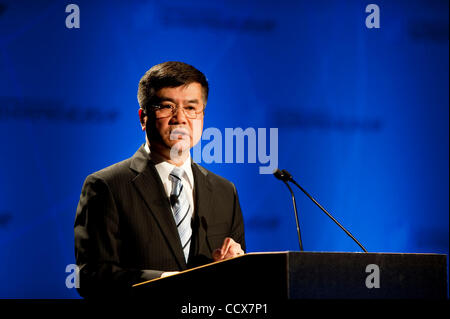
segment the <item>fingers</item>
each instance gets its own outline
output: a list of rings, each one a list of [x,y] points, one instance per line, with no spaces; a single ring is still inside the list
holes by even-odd
[[[212,255],[212,256],[215,262],[216,261],[221,260],[221,249],[217,248],[219,249],[215,249]]]
[[[242,249],[241,248],[240,244],[234,242],[234,244],[232,244],[228,250],[229,251],[225,254],[225,258],[230,258],[235,257],[244,253]]]
[[[220,249],[216,249],[213,253],[213,258],[215,261],[222,260],[235,257],[244,254],[244,252],[241,247],[241,245],[237,243],[231,238],[227,237],[224,241],[221,248]]]
[[[223,260],[228,251],[230,247],[232,239],[227,237],[224,241],[221,248],[218,248],[214,250],[212,256],[214,260],[215,261]]]
[[[179,271],[170,271],[168,272],[163,272],[160,277],[162,278],[173,275],[179,273]]]
[[[233,244],[234,243],[235,243],[233,239],[229,237],[226,237],[223,243],[221,250],[221,256],[222,258],[226,255]]]
[[[229,248],[228,252],[224,255],[223,259],[225,259],[232,258],[241,255],[245,254],[241,248],[240,244],[235,243],[235,245],[233,245]]]

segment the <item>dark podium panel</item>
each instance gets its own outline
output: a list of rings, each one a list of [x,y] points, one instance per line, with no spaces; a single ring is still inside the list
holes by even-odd
[[[443,299],[447,298],[447,278],[446,255],[434,254],[365,253],[288,252],[277,252],[273,253],[251,253],[224,261],[209,264],[188,270],[172,276],[153,280],[133,286],[133,296],[138,297],[170,298],[212,300],[239,298],[258,300],[317,299],[370,299],[374,298],[393,299],[400,298]]]

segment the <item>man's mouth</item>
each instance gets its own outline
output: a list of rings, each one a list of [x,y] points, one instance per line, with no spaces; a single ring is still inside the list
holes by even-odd
[[[170,140],[177,140],[188,139],[190,135],[189,136],[189,131],[185,129],[181,128],[177,128],[173,130],[172,130],[170,134]]]

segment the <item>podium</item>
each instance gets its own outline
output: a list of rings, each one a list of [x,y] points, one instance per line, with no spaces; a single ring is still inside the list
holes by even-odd
[[[134,296],[138,298],[160,298],[185,299],[188,295],[190,300],[216,300],[233,298],[237,300],[282,300],[317,299],[447,299],[447,255],[437,254],[381,253],[300,252],[274,252],[272,253],[252,253],[190,269],[168,277],[156,279],[134,285],[132,289]]]

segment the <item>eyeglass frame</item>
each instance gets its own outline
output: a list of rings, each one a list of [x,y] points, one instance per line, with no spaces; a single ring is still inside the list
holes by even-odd
[[[170,105],[166,105],[165,107],[166,107],[170,106],[171,110],[171,115],[166,116],[162,117],[158,117],[158,119],[166,118],[174,115],[180,108],[179,104],[174,106]],[[192,119],[196,119],[198,118],[198,114],[204,113],[206,106],[204,103],[202,109],[200,112],[195,112],[196,116],[194,117],[189,117],[185,112],[184,108],[182,108],[183,112],[183,113],[187,118]],[[162,108],[163,105],[153,104],[155,105],[153,105],[148,106],[154,110],[152,111],[157,111],[157,110]]]

